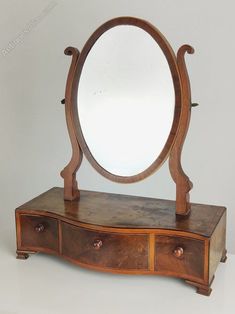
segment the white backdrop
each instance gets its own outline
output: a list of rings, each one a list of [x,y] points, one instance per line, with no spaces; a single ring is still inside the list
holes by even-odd
[[[233,137],[235,129],[234,120],[235,111],[234,100],[234,91],[235,50],[234,33],[235,25],[233,0],[197,0],[144,0],[60,0],[0,0],[0,143],[1,147],[0,160],[0,243],[12,243],[10,250],[15,251],[14,234],[14,208],[24,202],[53,186],[62,186],[63,182],[58,174],[70,158],[71,151],[65,122],[64,109],[60,102],[63,97],[66,78],[71,59],[63,54],[64,48],[70,45],[81,48],[90,35],[100,24],[113,17],[128,15],[143,18],[154,24],[166,37],[176,51],[184,43],[191,44],[195,49],[195,54],[186,57],[192,88],[192,101],[201,105],[193,109],[191,123],[183,153],[183,167],[194,184],[190,197],[193,202],[222,205],[228,207],[228,222],[227,245],[230,253],[235,253],[234,241],[235,233],[233,226],[235,219],[235,206],[233,177],[235,173],[235,145]],[[156,173],[142,182],[130,185],[115,184],[98,175],[85,160],[77,176],[80,188],[173,199],[175,195],[175,186],[170,176],[167,163]]]

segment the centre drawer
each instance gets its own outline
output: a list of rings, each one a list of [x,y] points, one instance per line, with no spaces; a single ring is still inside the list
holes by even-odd
[[[114,269],[133,270],[148,270],[148,236],[141,234],[123,234],[104,232],[95,231],[82,228],[63,222],[62,223],[62,254],[82,264],[92,265],[97,267]]]

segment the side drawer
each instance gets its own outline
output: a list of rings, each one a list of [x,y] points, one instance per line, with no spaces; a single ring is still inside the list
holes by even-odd
[[[204,269],[205,247],[205,241],[196,239],[177,236],[167,236],[160,235],[156,236],[155,249],[155,270],[159,272],[163,272],[167,274],[187,279],[188,278],[199,278],[204,280]]]
[[[19,249],[31,249],[44,248],[49,250],[58,251],[59,244],[58,237],[58,224],[57,219],[41,216],[37,216],[21,214],[19,219],[20,223],[20,232],[21,244]]]
[[[128,270],[148,270],[148,235],[137,234],[135,235],[110,233],[94,231],[81,228],[66,223],[62,223],[62,254],[83,264],[105,268]]]

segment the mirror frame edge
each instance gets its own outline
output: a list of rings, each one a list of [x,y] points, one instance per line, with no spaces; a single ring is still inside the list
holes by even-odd
[[[179,126],[182,102],[182,95],[181,80],[177,64],[177,58],[170,44],[162,33],[152,24],[142,19],[134,17],[123,16],[112,19],[99,26],[89,37],[81,51],[77,65],[76,63],[75,76],[73,90],[75,99],[74,100],[74,115],[75,130],[80,147],[89,162],[96,171],[106,178],[114,182],[125,183],[132,183],[140,181],[157,171],[168,158],[176,136]],[[152,163],[144,170],[134,175],[126,176],[117,175],[109,172],[98,163],[92,154],[88,146],[84,137],[79,118],[77,101],[78,99],[78,89],[83,68],[90,51],[98,40],[104,33],[117,26],[122,26],[124,25],[128,25],[140,28],[146,32],[159,47],[164,55],[169,67],[171,74],[175,97],[174,116],[171,128],[165,144],[160,153]]]

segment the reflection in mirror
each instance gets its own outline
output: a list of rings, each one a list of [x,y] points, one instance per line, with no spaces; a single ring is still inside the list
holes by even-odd
[[[145,31],[139,27],[128,25],[120,25],[110,29],[101,35],[89,52],[82,69],[78,90],[78,107],[79,119],[83,136],[91,153],[99,165],[111,173],[120,176],[131,176],[136,175],[147,169],[157,158],[162,151],[167,141],[173,124],[175,105],[175,92],[171,72],[165,55],[155,40]]]

